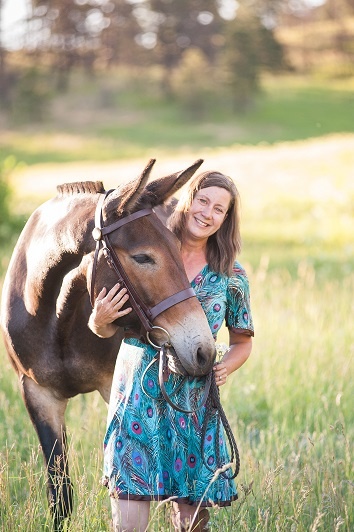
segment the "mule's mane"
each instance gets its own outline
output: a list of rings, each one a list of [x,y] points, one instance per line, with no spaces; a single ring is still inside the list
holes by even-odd
[[[92,182],[94,181],[87,181],[83,182],[75,182],[62,184],[57,186],[57,196],[60,197],[77,194],[81,194],[86,193],[93,194],[105,192],[105,190],[102,182],[100,181]]]

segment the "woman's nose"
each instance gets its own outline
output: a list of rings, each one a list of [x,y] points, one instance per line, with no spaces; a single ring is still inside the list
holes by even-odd
[[[212,207],[210,206],[204,206],[202,210],[202,215],[206,218],[211,218],[212,212]]]

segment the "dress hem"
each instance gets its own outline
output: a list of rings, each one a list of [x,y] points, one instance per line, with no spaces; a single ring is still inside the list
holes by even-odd
[[[238,499],[238,495],[232,496],[232,498],[226,501],[201,501],[197,500],[192,502],[188,497],[179,497],[172,495],[139,495],[123,493],[116,492],[110,494],[111,497],[117,499],[137,501],[156,501],[160,502],[165,500],[182,504],[187,504],[191,506],[210,507],[216,506],[221,507],[231,506],[232,502]]]

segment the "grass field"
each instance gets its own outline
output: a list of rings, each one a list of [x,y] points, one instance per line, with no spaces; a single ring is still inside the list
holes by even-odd
[[[245,112],[234,113],[226,100],[217,94],[201,117],[195,118],[184,109],[178,101],[164,98],[154,79],[149,79],[142,86],[140,77],[126,79],[116,73],[94,80],[73,76],[71,91],[55,98],[44,122],[38,124],[31,121],[21,127],[12,127],[11,122],[0,133],[0,151],[4,156],[11,155],[27,165],[58,162],[128,160],[134,158],[195,153],[201,149],[250,145],[265,145],[287,141],[301,140],[337,133],[354,133],[354,79],[326,82],[291,76],[264,79],[261,93],[255,99],[252,107]]]
[[[203,168],[217,168],[233,176],[240,190],[242,201],[242,229],[244,248],[240,260],[249,274],[256,334],[252,356],[243,368],[229,380],[222,392],[222,399],[240,447],[241,470],[238,480],[239,500],[229,509],[214,509],[211,516],[211,531],[351,532],[354,528],[354,479],[353,475],[354,395],[353,363],[354,223],[354,135],[348,134],[265,146],[196,149],[172,153],[159,153],[155,176],[182,168],[201,155],[206,159]],[[0,343],[0,528],[4,531],[42,531],[50,529],[45,493],[45,476],[38,442],[19,394],[15,376]],[[96,393],[74,398],[69,407],[67,419],[69,435],[71,468],[76,494],[71,530],[92,532],[109,531],[109,507],[105,491],[100,485],[102,457],[101,445],[105,426],[106,407]],[[11,182],[15,193],[13,202],[24,221],[31,207],[54,194],[56,183],[95,175],[109,186],[134,176],[146,161],[148,149],[136,159],[93,163],[39,164],[42,159],[12,175]],[[150,531],[170,531],[166,509],[154,505]],[[6,269],[15,235],[2,240],[1,277]],[[226,341],[224,330],[218,341]]]

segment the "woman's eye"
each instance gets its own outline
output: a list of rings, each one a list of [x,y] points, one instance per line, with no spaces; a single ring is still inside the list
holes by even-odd
[[[131,257],[139,264],[145,264],[149,263],[150,264],[154,264],[155,262],[149,255],[145,254],[138,254]]]

